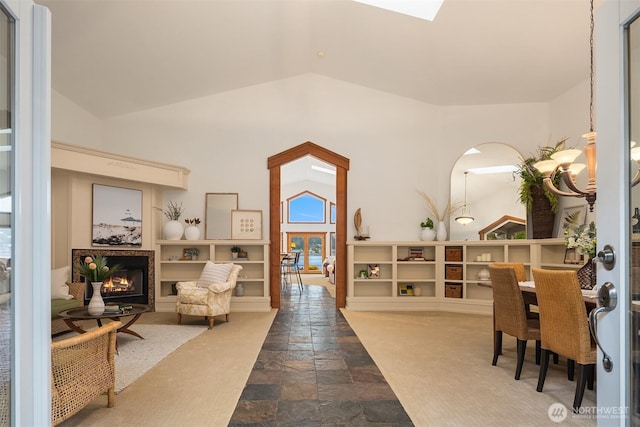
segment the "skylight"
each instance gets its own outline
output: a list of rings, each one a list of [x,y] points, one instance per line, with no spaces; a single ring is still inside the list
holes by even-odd
[[[315,165],[313,165],[312,164],[311,169],[325,173],[333,175],[336,175],[336,171],[333,169],[331,169]]]
[[[388,10],[399,13],[430,21],[433,21],[441,6],[444,0],[353,0],[355,1]]]
[[[468,168],[468,172],[475,174],[487,174],[506,173],[510,173],[518,171],[519,169],[516,165],[502,165],[500,166],[479,167],[477,168]]]

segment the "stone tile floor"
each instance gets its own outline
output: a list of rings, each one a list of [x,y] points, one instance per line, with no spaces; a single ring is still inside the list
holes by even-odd
[[[282,292],[281,307],[276,316],[228,426],[296,426],[390,426],[407,427],[413,424],[376,365],[341,313],[335,306],[335,300],[323,286],[304,286],[302,293],[296,286],[289,286]]]

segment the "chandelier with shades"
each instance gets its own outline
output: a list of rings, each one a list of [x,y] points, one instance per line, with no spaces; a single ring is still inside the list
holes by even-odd
[[[596,184],[596,132],[594,128],[594,51],[593,45],[594,21],[593,0],[590,0],[590,131],[581,136],[587,139],[587,144],[584,148],[588,178],[588,182],[584,190],[578,189],[575,176],[585,168],[585,164],[574,163],[575,159],[583,152],[577,149],[562,150],[552,155],[550,160],[546,160],[535,163],[534,167],[542,174],[545,186],[551,191],[559,196],[584,197],[589,205],[590,210],[592,213],[597,191]],[[569,191],[564,191],[554,187],[553,178],[556,174],[560,174],[561,180],[567,187]]]

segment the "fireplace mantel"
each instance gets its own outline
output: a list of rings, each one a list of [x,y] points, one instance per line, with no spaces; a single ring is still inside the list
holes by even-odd
[[[91,148],[53,141],[51,145],[51,167],[69,171],[99,175],[153,184],[163,187],[188,190],[189,168],[162,163],[149,161],[132,157],[106,152]]]

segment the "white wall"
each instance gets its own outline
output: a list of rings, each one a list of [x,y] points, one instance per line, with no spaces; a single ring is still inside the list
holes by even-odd
[[[96,117],[55,90],[52,90],[52,140],[57,141],[71,143],[78,145],[100,148],[102,141],[102,122]]]
[[[313,74],[306,74],[290,78],[110,119],[103,121],[102,149],[128,155],[186,166],[191,169],[189,192],[166,191],[164,205],[169,200],[182,201],[185,209],[184,217],[204,217],[204,194],[208,192],[238,192],[240,209],[262,209],[265,228],[268,221],[269,177],[267,167],[268,157],[307,141],[311,141],[346,157],[351,161],[348,179],[348,219],[358,208],[362,208],[363,223],[369,226],[372,240],[417,240],[419,233],[419,224],[427,214],[426,206],[416,190],[423,190],[442,207],[448,199],[450,172],[457,158],[469,147],[488,141],[500,141],[510,144],[524,154],[534,151],[537,145],[546,144],[550,132],[551,104],[539,103],[507,105],[439,107]],[[561,134],[561,125],[556,119],[553,132]],[[85,145],[81,142],[65,138],[66,142]],[[350,222],[347,236],[355,232]]]

